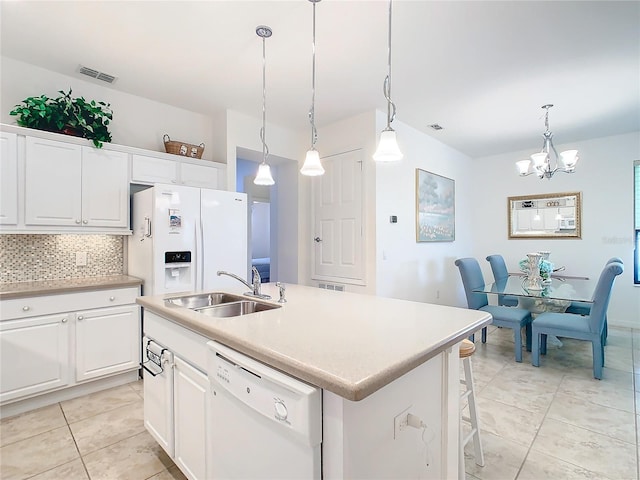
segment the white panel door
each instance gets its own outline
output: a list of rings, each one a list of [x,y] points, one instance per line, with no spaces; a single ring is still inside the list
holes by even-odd
[[[338,281],[364,282],[364,244],[362,224],[362,150],[357,150],[322,159],[326,174],[314,180],[314,221],[313,250],[314,265],[312,279],[334,279]]]
[[[184,162],[180,164],[180,183],[184,185],[205,188],[214,189],[218,188],[218,169],[212,166],[205,165],[203,160],[203,165],[192,164]]]
[[[87,226],[112,227],[127,227],[129,206],[128,153],[97,149],[83,146],[82,155],[82,224]]]
[[[190,480],[206,480],[206,436],[207,422],[206,413],[209,384],[207,376],[180,359],[179,357],[175,357],[174,382],[175,454],[175,462]]]
[[[9,225],[16,225],[18,220],[18,184],[17,135],[12,133],[0,132],[0,224]]]
[[[230,288],[234,291],[244,291],[248,290],[241,283],[227,276],[217,276],[216,272],[220,270],[231,272],[244,278],[248,277],[248,218],[247,195],[243,193],[213,190],[202,190],[202,217],[203,263],[199,265],[204,277],[203,284],[203,289],[223,289]],[[247,278],[250,284],[252,279]]]
[[[61,314],[33,317],[19,320],[0,322],[0,363],[2,367],[2,374],[0,378],[0,403],[65,386],[69,383],[69,314]]]
[[[138,368],[140,360],[140,324],[139,307],[134,305],[129,306],[113,307],[76,312],[76,378],[78,382]]]
[[[25,225],[77,226],[81,225],[82,218],[81,211],[81,172],[82,146],[30,137],[26,137],[25,178]]]

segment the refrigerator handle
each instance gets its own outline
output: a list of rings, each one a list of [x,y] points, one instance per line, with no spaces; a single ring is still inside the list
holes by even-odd
[[[196,290],[202,290],[204,287],[204,248],[203,233],[202,218],[200,215],[195,223],[196,251],[196,257],[194,266],[195,271],[196,285],[195,283]]]

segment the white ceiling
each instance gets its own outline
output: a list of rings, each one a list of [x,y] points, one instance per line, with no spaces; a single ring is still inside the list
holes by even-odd
[[[558,144],[640,130],[640,1],[442,1],[396,0],[393,4],[393,76],[392,95],[398,110],[396,118],[473,157],[541,147],[544,127],[542,104],[554,103],[549,119]],[[273,36],[266,40],[267,70],[267,121],[296,130],[308,128],[307,113],[311,102],[312,4],[305,0],[273,1],[44,1],[1,1],[1,54],[61,73],[93,81],[77,73],[79,63],[119,77],[111,88],[205,114],[227,108],[261,118],[262,109],[262,41],[255,33],[255,26],[265,24],[273,28]],[[384,1],[350,0],[324,0],[316,4],[316,121],[321,138],[322,126],[373,108],[387,111],[381,87],[387,70],[388,3]],[[427,127],[436,122],[445,128],[437,133]]]

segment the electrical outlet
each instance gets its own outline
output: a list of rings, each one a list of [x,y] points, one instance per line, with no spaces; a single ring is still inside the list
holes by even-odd
[[[408,424],[407,416],[409,412],[412,407],[412,405],[405,409],[400,413],[394,417],[394,440],[398,438],[400,432],[407,428]]]
[[[78,266],[87,266],[87,252],[85,251],[80,251],[75,253],[75,265]]]

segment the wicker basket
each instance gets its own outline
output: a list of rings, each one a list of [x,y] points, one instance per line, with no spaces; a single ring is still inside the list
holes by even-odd
[[[190,157],[193,158],[201,159],[202,157],[205,145],[202,143],[199,145],[195,145],[171,140],[168,134],[164,134],[163,138],[166,152],[172,154]]]

